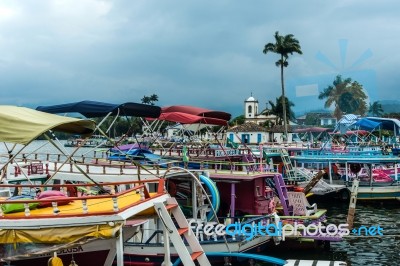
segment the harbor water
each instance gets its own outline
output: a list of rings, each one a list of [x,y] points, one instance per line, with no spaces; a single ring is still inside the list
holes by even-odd
[[[382,236],[377,234],[374,236],[366,235],[365,230],[360,230],[360,234],[351,232],[349,236],[344,238],[342,242],[331,242],[329,250],[311,247],[301,248],[307,244],[302,243],[294,247],[283,249],[278,246],[267,249],[264,254],[277,257],[284,259],[327,260],[338,260],[347,262],[347,265],[356,266],[368,265],[379,266],[400,265],[400,201],[364,202],[358,201],[356,207],[356,212],[354,222],[354,228],[358,229],[362,226],[368,227],[379,226],[382,228]],[[348,203],[332,200],[318,200],[317,203],[318,208],[327,209],[327,223],[337,225],[346,223],[348,208]],[[309,198],[310,203],[314,202],[312,198]]]

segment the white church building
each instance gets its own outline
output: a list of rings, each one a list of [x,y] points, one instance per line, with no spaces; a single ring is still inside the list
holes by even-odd
[[[265,123],[267,121],[271,121],[271,123],[275,123],[276,117],[275,115],[269,114],[270,110],[266,108],[260,112],[259,111],[259,103],[257,99],[255,99],[252,95],[244,101],[244,108],[245,122],[252,122],[260,125]]]
[[[276,119],[276,115],[270,114],[270,110],[266,108],[259,112],[259,104],[258,100],[251,95],[251,96],[244,101],[244,113],[245,123],[242,125],[237,125],[232,127],[227,130],[227,136],[232,142],[236,143],[257,144],[271,142],[283,142],[283,125],[275,125]],[[292,142],[292,133],[288,132],[288,143]],[[262,126],[269,120],[269,128]]]

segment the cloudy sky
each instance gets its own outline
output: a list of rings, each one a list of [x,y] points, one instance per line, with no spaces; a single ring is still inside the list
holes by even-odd
[[[317,99],[318,93],[332,83],[335,76],[339,74],[361,82],[372,100],[399,100],[398,92],[400,56],[397,50],[400,45],[400,2],[395,0],[380,1],[366,0],[341,0],[331,1],[309,0],[300,1],[278,0],[229,1],[151,0],[1,0],[0,5],[0,104],[7,104],[32,107],[86,100],[104,101],[112,103],[139,102],[144,95],[158,94],[160,106],[177,105],[190,105],[229,112],[236,116],[243,113],[243,101],[252,94],[259,102],[262,109],[270,99],[274,101],[281,93],[279,68],[274,65],[278,55],[261,53],[265,44],[274,41],[275,30],[283,35],[292,34],[299,40],[304,55],[293,55],[285,72],[288,98],[295,103],[295,111],[299,113],[323,107],[323,101]]]

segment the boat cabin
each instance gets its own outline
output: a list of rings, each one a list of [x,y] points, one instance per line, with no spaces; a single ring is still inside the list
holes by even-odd
[[[250,214],[253,215],[264,215],[273,213],[275,209],[275,204],[273,190],[268,185],[266,180],[273,178],[273,175],[266,173],[245,175],[241,174],[232,174],[210,173],[210,178],[215,182],[220,193],[221,201],[220,216],[241,216]]]

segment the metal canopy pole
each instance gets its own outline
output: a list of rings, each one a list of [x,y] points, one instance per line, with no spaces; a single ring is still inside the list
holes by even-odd
[[[231,185],[231,204],[230,213],[230,217],[235,217],[235,200],[236,196],[235,191],[235,183],[232,182]]]
[[[123,256],[124,251],[123,244],[123,238],[122,225],[119,230],[119,235],[116,240],[116,249],[117,255],[116,253],[117,262],[117,266],[122,266],[124,265]]]

